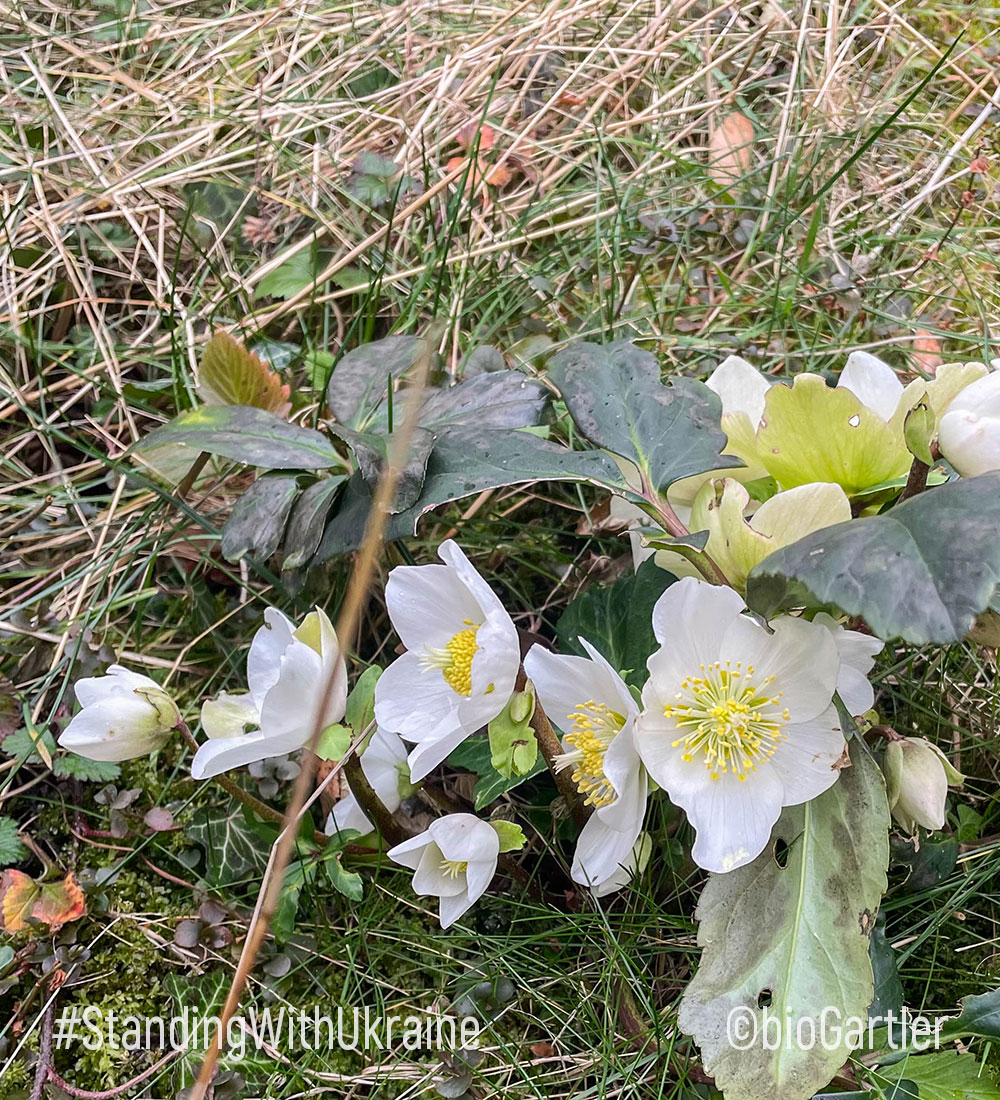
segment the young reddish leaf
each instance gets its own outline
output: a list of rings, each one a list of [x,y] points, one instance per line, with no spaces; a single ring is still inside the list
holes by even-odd
[[[32,908],[30,916],[33,920],[42,922],[54,930],[71,921],[77,920],[86,913],[86,905],[84,894],[71,871],[62,882],[45,884],[40,887],[40,895]]]
[[[943,363],[942,348],[941,340],[935,335],[927,330],[919,329],[914,336],[913,343],[914,354],[913,358],[915,365],[928,374],[934,375],[938,367]]]
[[[227,333],[219,330],[210,339],[203,352],[199,368],[197,392],[206,405],[236,405],[256,407],[285,418],[290,410],[290,386],[282,384],[280,375],[270,369],[269,364]]]
[[[708,144],[709,176],[720,187],[729,188],[738,182],[748,171],[751,165],[752,147],[754,139],[754,128],[749,118],[737,111],[727,115],[718,126],[712,128]]]
[[[27,920],[40,891],[38,885],[24,872],[7,869],[0,880],[0,911],[4,931],[9,933],[26,930],[29,926]]]
[[[458,143],[462,148],[467,150],[475,144],[477,131],[479,135],[479,149],[481,153],[493,148],[495,141],[495,132],[491,126],[483,124],[480,130],[479,121],[474,119],[461,128],[456,136]]]
[[[486,181],[491,185],[497,187],[502,187],[509,183],[512,178],[512,173],[509,168],[505,165],[500,164],[493,167],[486,173]]]

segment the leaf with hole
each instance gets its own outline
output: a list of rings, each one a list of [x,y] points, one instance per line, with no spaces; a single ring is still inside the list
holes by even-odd
[[[877,636],[919,644],[957,642],[967,634],[977,615],[988,607],[1000,580],[1000,470],[933,488],[876,516],[863,517],[822,529],[768,556],[750,572],[747,587],[748,606],[768,618],[783,610],[801,606],[830,606],[863,619]]]
[[[743,466],[737,458],[720,454],[728,441],[721,427],[721,403],[719,397],[700,382],[676,377],[670,386],[662,384],[657,358],[628,341],[616,341],[605,346],[579,341],[556,353],[548,362],[548,377],[558,390],[579,430],[593,443],[637,465],[648,488],[662,495],[674,481],[703,472]]]
[[[325,436],[314,430],[295,425],[263,410],[244,406],[206,406],[185,412],[150,433],[133,446],[133,451],[141,454],[167,445],[188,450],[192,463],[202,452],[269,469],[323,469],[341,467],[345,464]]]
[[[698,941],[703,949],[697,973],[687,986],[680,1005],[679,1026],[699,1044],[705,1068],[729,1100],[805,1100],[829,1082],[851,1053],[843,1039],[813,1046],[779,1043],[774,1051],[757,1041],[744,1050],[730,1040],[734,1013],[762,1037],[764,1011],[781,1023],[782,1034],[794,1036],[801,1020],[811,1020],[819,1035],[819,1021],[827,1006],[835,1006],[842,1019],[865,1016],[875,988],[868,944],[887,879],[889,813],[881,770],[856,738],[851,743],[851,766],[844,769],[835,785],[807,805],[785,808],[772,834],[774,843],[750,864],[725,874],[710,874],[697,907]],[[786,846],[779,865],[774,848],[779,840]]]

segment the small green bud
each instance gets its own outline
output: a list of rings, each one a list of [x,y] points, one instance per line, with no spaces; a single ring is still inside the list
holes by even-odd
[[[936,416],[924,399],[907,412],[904,422],[904,437],[907,448],[918,460],[928,466],[933,466],[934,460],[929,447],[936,427]]]

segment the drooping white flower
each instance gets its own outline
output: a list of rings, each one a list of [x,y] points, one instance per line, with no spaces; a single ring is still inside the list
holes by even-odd
[[[686,577],[668,588],[653,608],[653,628],[660,647],[648,660],[649,678],[642,692],[643,708],[637,726],[637,749],[651,777],[666,789],[672,801],[684,809],[697,834],[692,854],[698,865],[723,873],[750,862],[764,849],[783,806],[800,804],[817,796],[835,783],[845,743],[832,697],[838,684],[841,664],[834,633],[820,624],[781,615],[770,624],[773,634],[745,614],[745,603],[733,590]]]
[[[874,665],[875,659],[885,646],[879,638],[856,631],[849,630],[826,613],[819,613],[812,620],[831,631],[837,646],[840,663],[837,685],[837,691],[848,712],[853,716],[861,715],[872,708],[874,701],[874,692],[868,676]]]
[[[150,678],[113,664],[104,676],[80,679],[75,684],[76,697],[83,709],[75,715],[59,738],[60,746],[92,760],[116,762],[146,755],[160,749],[179,724],[180,714],[172,698]]]
[[[433,821],[426,831],[390,849],[387,854],[394,862],[414,870],[412,888],[418,895],[439,897],[440,926],[447,928],[466,912],[485,891],[496,871],[501,842],[497,832],[489,823],[470,814],[460,813],[448,815]]]
[[[308,614],[298,628],[276,607],[265,611],[264,625],[256,632],[249,651],[247,665],[248,694],[223,693],[203,704],[201,720],[209,740],[200,746],[192,762],[191,772],[194,779],[205,779],[234,768],[295,751],[308,743],[319,716],[322,728],[339,721],[344,716],[347,688],[346,667],[333,626],[324,611],[318,609]],[[323,701],[322,694],[331,675],[334,683],[322,716],[317,713]]]
[[[377,727],[360,758],[362,771],[378,798],[390,813],[395,813],[404,798],[413,790],[406,761],[407,750],[399,736]],[[328,836],[347,830],[355,830],[365,836],[375,828],[349,790],[337,801],[327,819],[325,830]]]
[[[939,426],[939,447],[946,460],[965,478],[1000,469],[1000,371],[995,371],[967,386],[950,402],[941,418]]]
[[[558,760],[558,767],[572,769],[572,780],[593,810],[578,839],[571,872],[573,880],[604,894],[619,888],[631,877],[621,872],[627,867],[642,828],[648,793],[648,778],[635,746],[635,725],[639,710],[626,684],[608,662],[587,640],[580,639],[591,659],[569,655],[557,655],[535,644],[524,659],[525,671],[549,720],[562,731],[564,752]]]
[[[903,738],[889,741],[886,745],[883,763],[889,806],[893,817],[901,827],[911,834],[916,834],[918,825],[932,831],[942,829],[945,823],[946,800],[949,786],[961,786],[965,779],[937,746],[923,738]]]
[[[509,702],[521,662],[517,631],[499,599],[453,541],[447,540],[438,550],[445,565],[399,566],[391,571],[385,593],[390,619],[407,650],[380,677],[375,690],[375,715],[379,725],[416,744],[408,760],[413,781],[422,779],[468,736],[493,720]]]

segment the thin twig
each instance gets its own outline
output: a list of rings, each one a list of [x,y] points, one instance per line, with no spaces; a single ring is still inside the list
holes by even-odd
[[[180,1049],[171,1050],[155,1063],[135,1077],[124,1083],[103,1091],[92,1091],[79,1088],[67,1082],[49,1065],[48,1072],[48,1078],[61,1090],[71,1096],[83,1100],[105,1100],[122,1094],[132,1088],[136,1087],[146,1081],[182,1053]]]
[[[41,1026],[39,1052],[34,1081],[28,1100],[41,1100],[44,1093],[44,1087],[50,1073],[52,1060],[55,1001],[54,996],[45,1008]]]

